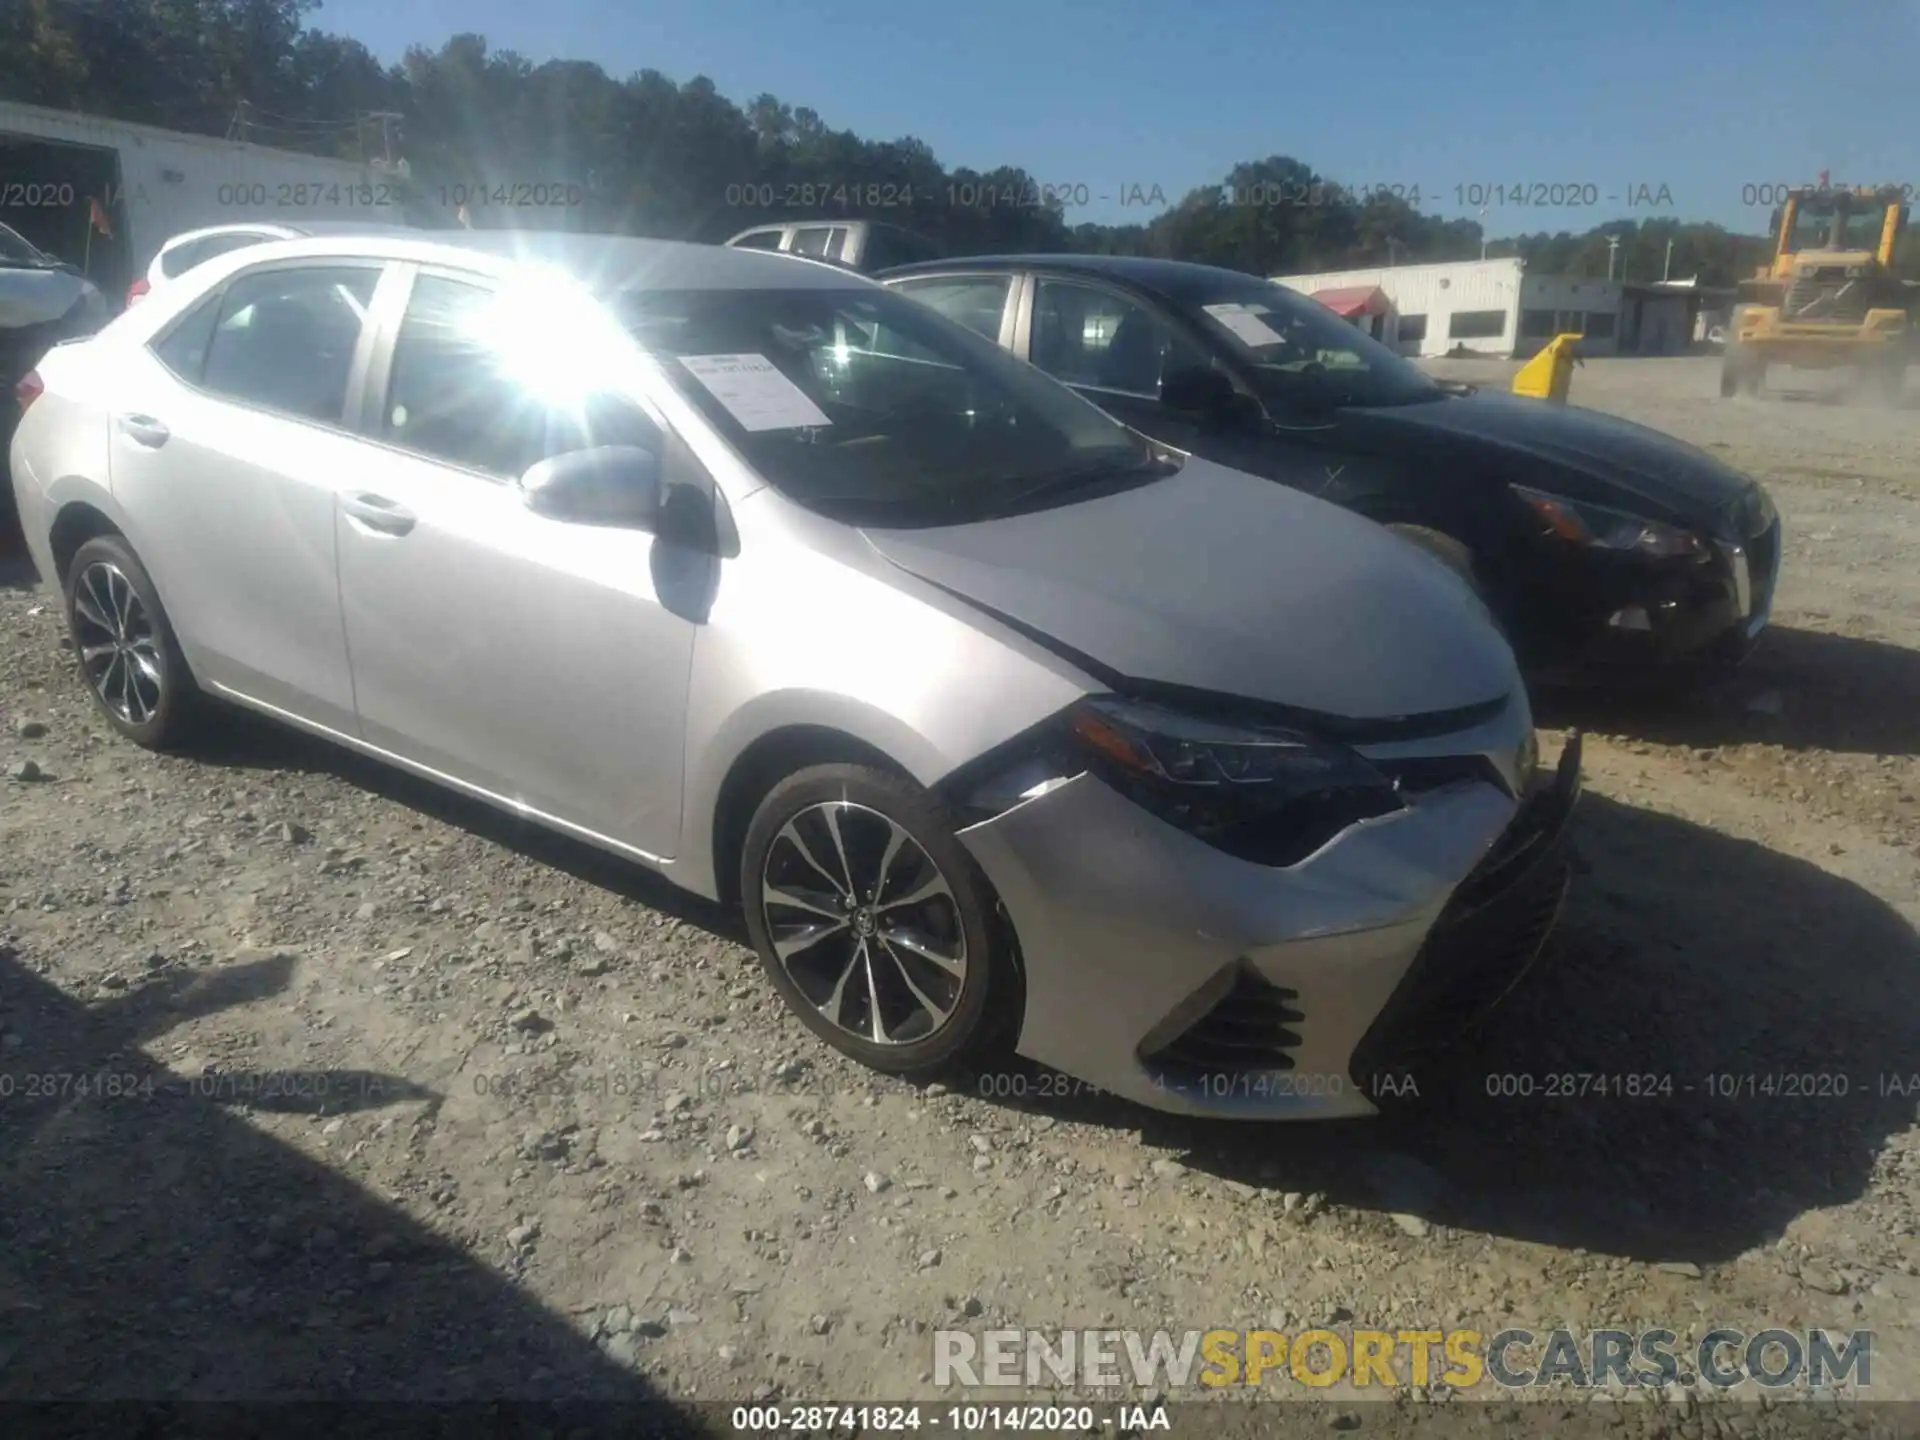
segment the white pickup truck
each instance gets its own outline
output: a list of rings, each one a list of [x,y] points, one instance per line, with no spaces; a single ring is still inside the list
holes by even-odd
[[[725,242],[728,247],[764,249],[831,261],[864,273],[872,273],[901,265],[945,258],[939,246],[922,236],[898,226],[869,220],[808,221],[763,224],[743,231]]]

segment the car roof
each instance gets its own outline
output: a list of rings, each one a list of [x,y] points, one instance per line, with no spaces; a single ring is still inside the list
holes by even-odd
[[[1039,269],[1106,279],[1176,297],[1196,291],[1211,289],[1224,282],[1264,281],[1267,277],[1221,267],[1158,258],[1096,254],[1039,254],[962,256],[889,268],[876,276],[881,282],[918,274],[944,273],[967,269],[987,271]]]
[[[533,263],[560,268],[594,291],[736,289],[842,289],[870,285],[870,281],[842,267],[795,255],[681,242],[572,232],[428,230],[370,226],[348,228],[264,244],[230,256],[244,265],[276,258],[362,257],[448,265],[500,275],[509,275],[518,264]]]
[[[161,249],[168,249],[190,241],[230,234],[257,234],[286,238],[340,234],[419,234],[419,227],[340,220],[299,220],[257,219],[224,223],[180,232],[168,238]]]

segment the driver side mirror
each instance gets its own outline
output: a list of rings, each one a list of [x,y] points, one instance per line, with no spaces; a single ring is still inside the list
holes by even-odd
[[[661,512],[662,492],[659,456],[649,450],[633,446],[607,446],[568,452],[540,461],[529,468],[518,482],[523,502],[529,510],[555,520],[654,532]]]
[[[1239,405],[1239,395],[1227,375],[1209,367],[1195,366],[1174,371],[1162,380],[1160,402],[1169,409],[1212,418],[1219,418]]]

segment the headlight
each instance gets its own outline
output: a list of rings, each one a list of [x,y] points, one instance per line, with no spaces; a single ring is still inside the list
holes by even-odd
[[[1517,486],[1510,487],[1547,525],[1549,532],[1573,543],[1584,546],[1663,557],[1703,556],[1708,552],[1705,543],[1695,534],[1614,509]]]
[[[1068,728],[1095,770],[1110,784],[1161,819],[1236,857],[1260,864],[1285,866],[1307,857],[1351,824],[1404,808],[1394,784],[1354,751],[1281,730],[1217,722],[1149,703],[1102,697],[1084,702],[1069,713]]]

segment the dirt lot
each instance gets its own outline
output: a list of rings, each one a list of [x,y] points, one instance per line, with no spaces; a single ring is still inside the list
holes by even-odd
[[[191,758],[156,758],[109,737],[71,677],[55,607],[27,588],[0,589],[0,773],[32,760],[43,775],[0,790],[0,1396],[933,1398],[931,1330],[1007,1326],[1601,1326],[1875,1329],[1872,1395],[1920,1399],[1920,1131],[1920,945],[1920,408],[1863,412],[1805,396],[1720,402],[1712,361],[1591,362],[1575,397],[1706,445],[1770,485],[1788,529],[1775,629],[1735,683],[1676,708],[1556,708],[1542,722],[1590,728],[1578,887],[1547,963],[1474,1047],[1418,1075],[1422,1103],[1395,1119],[1344,1128],[1216,1127],[1043,1096],[1048,1077],[1026,1072],[939,1094],[876,1077],[834,1057],[782,1013],[733,922],[597,855],[251,721]],[[1657,1392],[1653,1404],[1610,1406],[1616,1427],[1744,1434],[1782,1415]],[[1669,1098],[1544,1098],[1548,1075],[1668,1075]],[[1410,1411],[1356,1400],[1325,1423],[1384,1434]],[[1505,366],[1447,366],[1497,383]],[[1536,1093],[1498,1097],[1504,1075]]]

